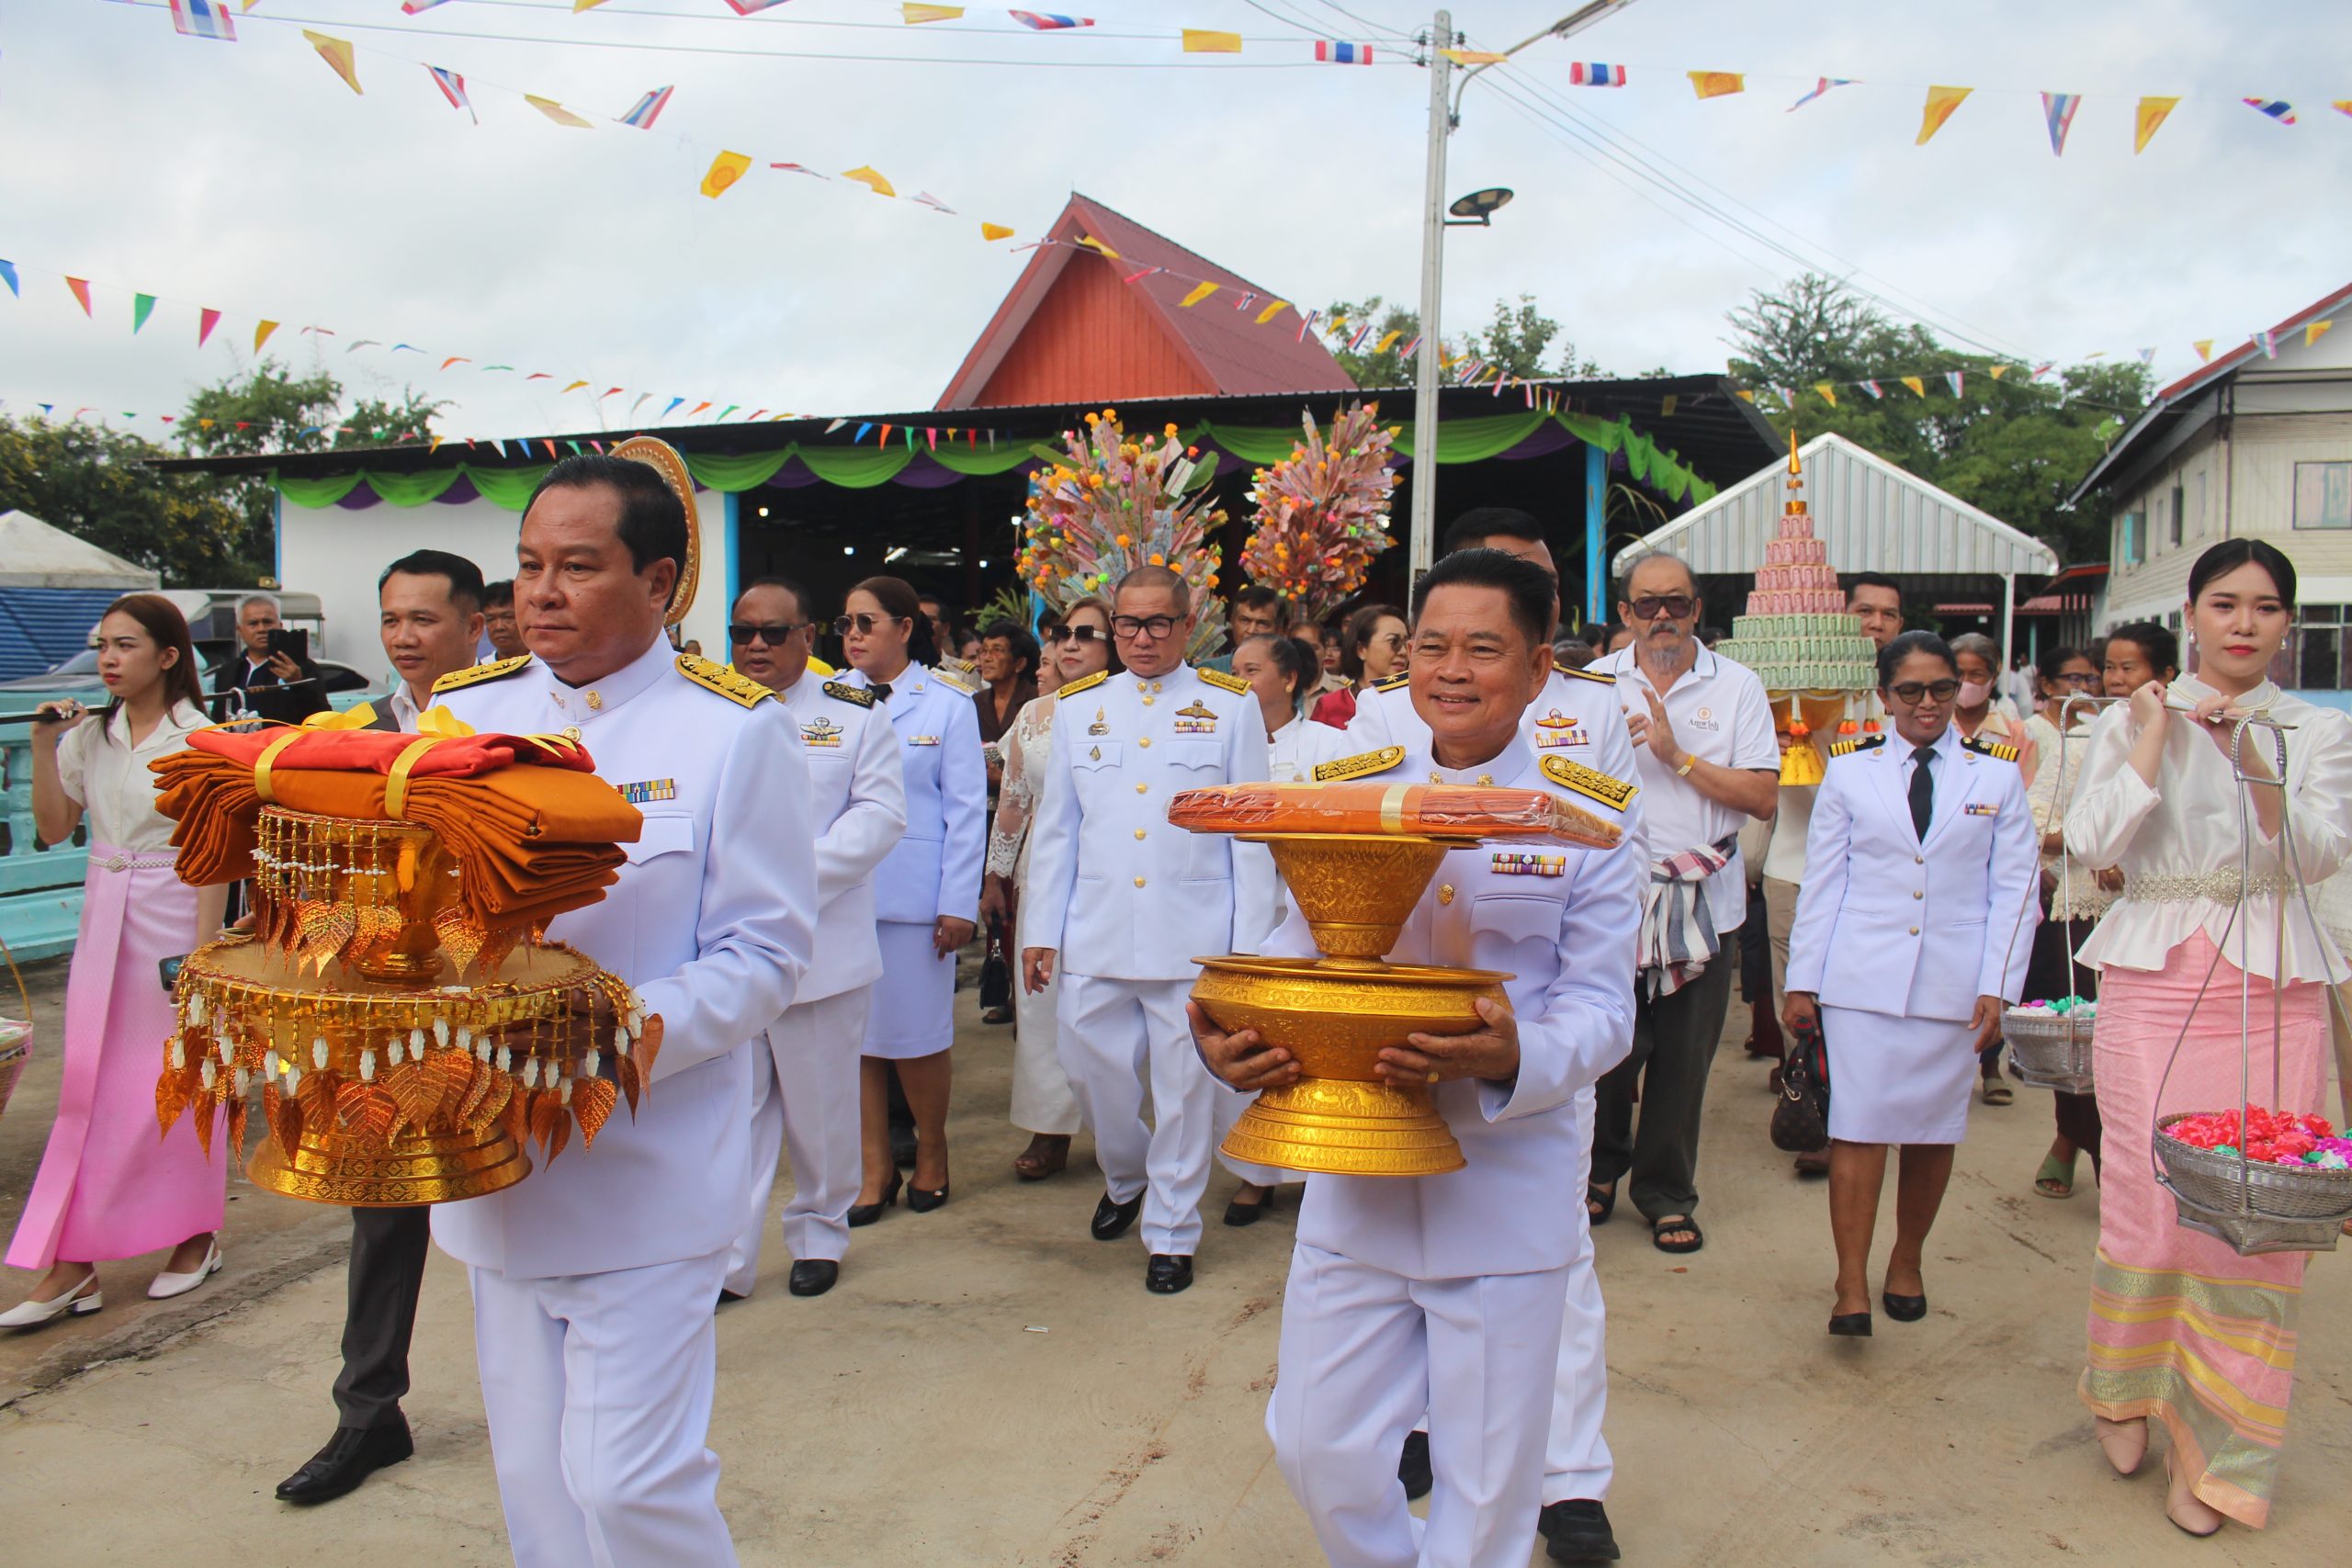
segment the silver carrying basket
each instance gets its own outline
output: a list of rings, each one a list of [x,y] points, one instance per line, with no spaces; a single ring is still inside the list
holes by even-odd
[[[2198,1113],[2182,1111],[2159,1118],[2154,1147],[2162,1167],[2159,1180],[2175,1195],[2180,1224],[2228,1242],[2243,1254],[2284,1251],[2330,1251],[2335,1248],[2345,1219],[2352,1218],[2352,1171],[2260,1163],[2192,1145],[2170,1134],[2169,1127]]]
[[[2020,1081],[2031,1087],[2078,1094],[2090,1093],[2094,1088],[2092,1045],[2095,1021],[2072,1015],[2010,1008],[2004,1012],[2003,1030]]]

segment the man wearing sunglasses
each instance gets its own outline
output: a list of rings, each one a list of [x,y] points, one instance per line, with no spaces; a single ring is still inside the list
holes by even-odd
[[[1770,818],[1778,803],[1779,751],[1770,699],[1755,672],[1706,649],[1695,636],[1703,604],[1692,571],[1676,557],[1654,552],[1634,561],[1623,581],[1617,611],[1634,640],[1595,666],[1616,675],[1648,802],[1644,836],[1652,868],[1638,947],[1634,1045],[1629,1057],[1601,1079],[1589,1207],[1598,1223],[1614,1207],[1618,1180],[1630,1177],[1631,1195],[1660,1251],[1682,1255],[1701,1249],[1695,1169],[1705,1083],[1727,1011],[1736,958],[1722,952],[1724,933],[1736,933],[1746,918],[1746,880],[1736,837],[1745,821]]]
[[[1185,1009],[1199,954],[1254,950],[1263,910],[1272,908],[1272,863],[1223,835],[1188,833],[1167,825],[1168,801],[1182,790],[1270,777],[1265,726],[1248,683],[1227,673],[1193,670],[1182,657],[1196,621],[1184,579],[1163,566],[1131,570],[1116,585],[1111,626],[1124,674],[1098,673],[1061,687],[1032,844],[1023,985],[1035,993],[1057,974],[1062,1059],[1108,1182],[1090,1227],[1096,1240],[1115,1240],[1142,1214],[1148,1291],[1172,1294],[1190,1286],[1221,1091],[1194,1051]],[[1142,1118],[1148,1090],[1152,1125]]]
[[[752,1043],[752,1156],[742,1224],[730,1251],[722,1300],[741,1300],[752,1293],[779,1152],[787,1149],[796,1179],[781,1217],[781,1233],[794,1258],[786,1283],[792,1296],[821,1295],[836,1282],[848,1239],[848,1213],[861,1183],[860,1053],[873,985],[882,975],[871,874],[904,832],[908,813],[898,738],[869,691],[811,674],[809,656],[818,627],[805,589],[784,579],[765,577],[742,590],[728,629],[735,670],[777,694],[797,728],[809,776],[819,906],[813,961],[790,1007]]]

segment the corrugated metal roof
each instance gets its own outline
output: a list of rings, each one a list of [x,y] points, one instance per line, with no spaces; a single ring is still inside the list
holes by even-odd
[[[2051,547],[1834,433],[1818,436],[1800,449],[1806,500],[1830,563],[1842,574],[1869,570],[1895,575],[2048,575],[2060,570]],[[1777,461],[1620,551],[1612,559],[1612,571],[1621,573],[1634,558],[1649,550],[1666,550],[1684,559],[1700,576],[1752,574],[1764,561],[1766,541],[1776,536],[1786,496],[1787,464]]]

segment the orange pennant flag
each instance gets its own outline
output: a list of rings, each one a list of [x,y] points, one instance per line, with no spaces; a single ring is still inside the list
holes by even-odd
[[[457,363],[471,363],[469,356],[452,355],[444,359],[439,368],[445,371]]]
[[[1198,304],[1217,291],[1218,286],[1211,282],[1202,282],[1190,290],[1180,303],[1182,308],[1190,308]]]
[[[257,323],[254,342],[254,351],[257,354],[269,337],[277,328],[280,323],[275,321],[264,320]]]
[[[1009,227],[983,220],[980,225],[984,240],[990,243],[1012,236],[1015,231]]]
[[[703,196],[715,199],[730,188],[751,167],[752,161],[749,156],[729,151],[722,151],[715,158],[703,178],[698,188]]]
[[[1914,145],[1924,145],[1938,132],[1973,89],[1966,87],[1931,85],[1928,89],[1923,114],[1922,127]]]
[[[869,166],[862,166],[843,173],[842,177],[861,182],[868,186],[876,194],[886,197],[896,197],[895,188],[886,177]]]
[[[1927,395],[1923,379],[1918,377],[1905,377],[1900,378],[1902,383],[1922,399]]]
[[[304,28],[303,37],[311,43],[319,54],[356,94],[364,94],[356,73],[356,62],[353,45],[347,41]]]
[[[1829,406],[1836,407],[1838,401],[1833,384],[1826,382],[1815,384],[1815,389]]]
[[[689,418],[713,406],[710,401],[704,401],[699,403],[693,409],[689,411]]]
[[[2352,116],[2352,99],[2332,100],[2332,107],[2338,111],[2348,116]]]
[[[1183,28],[1182,48],[1183,52],[1206,52],[1238,53],[1242,51],[1243,40],[1239,33],[1192,28]]]
[[[2200,362],[2210,363],[2214,340],[2195,340],[2192,345],[2199,355]]]
[[[84,310],[86,317],[94,316],[89,281],[79,277],[67,276],[64,280],[66,285]]]
[[[1753,403],[1756,400],[1756,392],[1752,389],[1741,389],[1736,390],[1736,395],[1742,400]]]
[[[2143,96],[2139,99],[2135,115],[2135,156],[2143,151],[2180,100],[2177,96]]]
[[[556,101],[533,95],[525,94],[526,103],[558,124],[571,128],[593,129],[592,122],[566,108]]]
[[[1744,93],[1744,73],[1710,71],[1692,71],[1688,73],[1697,96],[1702,99]]]
[[[2322,335],[2333,328],[2334,322],[2332,319],[2323,319],[2308,322],[2303,330],[2304,346],[2309,347]]]
[[[1987,372],[1991,378],[1997,380],[2001,379],[2011,367],[2005,363],[1999,363],[1990,367]]]

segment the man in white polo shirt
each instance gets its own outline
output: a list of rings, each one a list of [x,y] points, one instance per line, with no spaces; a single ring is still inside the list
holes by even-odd
[[[1746,891],[1736,837],[1744,821],[1770,818],[1776,806],[1779,755],[1770,700],[1754,672],[1705,649],[1695,635],[1703,605],[1694,577],[1684,561],[1662,553],[1642,556],[1626,573],[1618,609],[1634,640],[1589,668],[1613,676],[1635,745],[1645,799],[1644,835],[1651,864],[1639,945],[1634,1045],[1629,1058],[1600,1079],[1589,1200],[1596,1224],[1612,1212],[1618,1180],[1629,1178],[1634,1206],[1650,1222],[1655,1246],[1668,1253],[1695,1253],[1704,1243],[1696,1217],[1695,1164],[1706,1079],[1725,1019],[1736,958],[1722,941],[1744,921]],[[1636,1085],[1641,1092],[1638,1129],[1634,1111]]]

